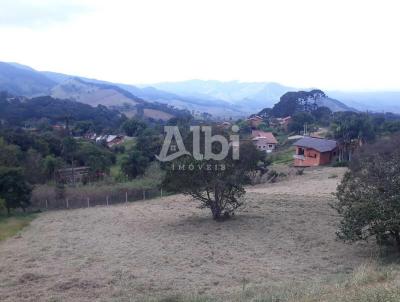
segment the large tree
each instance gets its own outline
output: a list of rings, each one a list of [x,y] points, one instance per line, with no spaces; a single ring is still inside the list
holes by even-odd
[[[244,184],[249,183],[249,173],[257,169],[260,163],[265,157],[251,142],[244,142],[240,144],[239,160],[232,159],[232,148],[226,158],[218,161],[210,159],[208,160],[197,160],[193,157],[188,155],[179,158],[169,163],[165,179],[163,185],[167,190],[188,195],[199,201],[200,201],[200,208],[210,208],[214,220],[220,220],[228,218],[234,215],[236,209],[243,205],[243,197],[245,193]],[[218,153],[218,147],[215,147],[213,153]]]
[[[143,121],[133,118],[124,122],[122,126],[123,131],[129,136],[137,136],[141,134],[147,127],[145,123]]]
[[[20,169],[0,167],[0,198],[5,200],[5,205],[9,214],[10,214],[11,209],[20,208],[24,210],[30,205],[31,188],[26,182],[22,172]]]
[[[137,137],[136,142],[136,147],[135,145],[136,150],[138,150],[151,161],[155,160],[155,155],[159,155],[163,141],[161,135],[153,129],[151,128],[147,128]]]
[[[315,121],[313,115],[307,112],[298,112],[292,116],[292,119],[288,126],[288,129],[290,132],[294,132],[299,134],[304,132],[305,128],[305,124],[306,125],[308,130],[312,129],[312,126]]]
[[[334,136],[334,138],[338,141],[340,154],[339,155],[340,160],[346,160],[351,161],[354,150],[366,142],[372,141],[375,137],[375,133],[374,128],[372,124],[370,116],[368,114],[351,112],[340,112],[335,114],[334,119],[332,125],[332,129]]]
[[[147,156],[143,155],[143,153],[139,151],[135,150],[131,151],[122,159],[121,166],[122,171],[130,178],[135,178],[139,176],[144,174],[149,164],[149,160]]]
[[[337,196],[338,200],[334,205],[343,219],[340,224],[339,237],[345,240],[352,241],[365,240],[371,237],[375,237],[377,242],[381,244],[394,241],[400,249],[400,152],[399,148],[400,142],[400,135],[383,140],[373,145],[365,145],[360,152],[356,154],[350,166],[350,171],[346,173],[342,181],[337,190]]]

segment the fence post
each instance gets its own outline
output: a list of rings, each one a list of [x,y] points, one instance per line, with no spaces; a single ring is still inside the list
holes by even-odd
[[[161,187],[160,192],[161,199],[163,196],[163,189]]]
[[[69,200],[67,197],[66,202],[66,207],[68,210],[69,206]]]
[[[87,205],[89,209],[90,206],[90,198],[88,196],[87,201]]]
[[[106,203],[108,207],[109,205],[109,196],[106,196]]]
[[[126,192],[125,197],[125,201],[127,204],[128,200],[128,192]]]
[[[146,200],[146,192],[147,191],[143,190],[143,200]]]
[[[48,209],[48,200],[46,199],[45,201],[46,209]]]

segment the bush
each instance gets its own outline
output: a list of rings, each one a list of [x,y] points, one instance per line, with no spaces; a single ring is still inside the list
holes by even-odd
[[[347,161],[339,161],[335,162],[331,165],[334,167],[347,167],[349,166],[349,162]]]
[[[337,194],[338,202],[333,206],[343,218],[341,222],[338,234],[339,238],[348,241],[366,240],[371,237],[375,237],[376,241],[380,244],[395,243],[400,251],[400,151],[398,147],[400,144],[400,134],[387,140],[382,140],[376,144],[372,145],[365,145],[358,154],[354,157],[350,167],[350,171],[346,173],[342,181],[337,190]]]
[[[272,183],[276,182],[276,181],[279,176],[278,172],[274,170],[270,170],[267,174],[267,181]]]
[[[5,210],[6,212],[6,204],[5,200],[0,198],[0,214],[4,212]]]
[[[8,214],[10,214],[10,209],[22,208],[25,212],[25,210],[30,204],[31,188],[26,181],[24,175],[20,169],[0,167],[0,198],[4,199]]]

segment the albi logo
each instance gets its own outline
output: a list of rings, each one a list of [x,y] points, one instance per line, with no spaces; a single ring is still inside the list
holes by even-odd
[[[239,134],[238,136],[239,127],[235,125],[231,127],[234,134],[229,135],[229,141],[223,135],[212,135],[212,126],[191,126],[190,130],[193,134],[193,149],[190,153],[185,146],[179,128],[176,126],[165,126],[164,129],[166,135],[164,141],[160,154],[156,157],[159,161],[164,162],[171,161],[185,155],[191,155],[197,160],[208,160],[210,159],[218,161],[223,160],[228,156],[230,147],[232,147],[232,160],[239,160]],[[221,148],[219,153],[213,153],[212,147],[214,143],[220,143]],[[204,146],[204,154],[201,153],[200,148],[201,136],[203,132],[205,145]]]

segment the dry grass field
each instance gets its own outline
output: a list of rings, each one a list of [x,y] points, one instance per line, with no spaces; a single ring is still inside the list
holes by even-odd
[[[334,278],[340,275],[351,273],[353,269],[368,260],[374,252],[374,248],[365,244],[347,245],[335,239],[338,217],[328,204],[335,199],[332,194],[345,170],[341,168],[325,168],[307,171],[301,176],[296,176],[276,184],[260,185],[248,188],[247,206],[231,220],[224,222],[215,222],[211,220],[209,211],[197,209],[197,203],[186,197],[175,196],[117,206],[42,213],[19,235],[0,243],[0,301],[141,301],[146,297],[160,297],[183,293],[216,297],[229,297],[250,287],[272,288],[277,286],[296,285]]]

